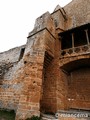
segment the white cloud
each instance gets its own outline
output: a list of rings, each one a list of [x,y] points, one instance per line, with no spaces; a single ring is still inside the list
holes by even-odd
[[[7,50],[13,47],[21,45],[26,43],[26,38],[28,34],[33,28],[35,21],[35,19],[47,11],[50,11],[48,12],[52,13],[56,6],[57,5],[63,6],[67,3],[71,1],[72,0],[0,0],[0,52]]]

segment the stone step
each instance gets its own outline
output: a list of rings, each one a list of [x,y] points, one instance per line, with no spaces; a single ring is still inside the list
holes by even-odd
[[[52,115],[42,114],[42,120],[59,120],[57,119],[56,119],[54,115]]]

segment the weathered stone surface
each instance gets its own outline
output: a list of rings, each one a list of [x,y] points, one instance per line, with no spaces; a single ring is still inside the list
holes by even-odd
[[[86,110],[90,110],[90,79],[89,81],[90,75],[90,44],[89,46],[90,38],[90,24],[86,24],[90,22],[90,0],[74,0],[69,4],[62,8],[58,5],[55,9],[53,13],[51,14],[47,12],[36,19],[35,25],[33,30],[28,34],[27,41],[26,45],[21,46],[2,53],[0,53],[0,108],[5,109],[15,110],[16,114],[16,120],[20,120],[20,119],[24,120],[34,115],[40,116],[40,113],[55,114],[59,110],[81,109]],[[62,44],[64,44],[66,47],[70,40],[72,40],[72,47],[74,47],[73,38],[74,40],[74,34],[71,38],[71,31],[77,31],[77,29],[82,30],[82,28],[85,28],[84,35],[85,33],[84,39],[87,40],[87,44],[83,42],[83,47],[79,48],[80,52],[74,51],[75,49],[69,47],[63,50]],[[80,120],[77,118],[69,118],[60,118],[60,120]],[[54,118],[44,116],[42,119],[47,120],[55,119]],[[66,43],[63,43],[63,37],[67,38]],[[69,38],[65,36],[65,32],[69,34]],[[66,52],[66,57],[64,52],[61,56],[61,51]],[[80,40],[85,41],[80,38],[79,40],[77,36],[77,41]],[[64,36],[61,36],[60,37],[60,33],[64,34]],[[82,120],[86,120],[83,117]],[[86,27],[88,27],[86,31]],[[78,41],[77,43],[76,45],[78,45]]]
[[[72,26],[69,26],[69,23],[67,26],[69,27],[65,28],[68,29],[74,27],[79,26],[86,23],[90,23],[90,6],[89,8],[90,4],[90,0],[72,0],[72,2],[71,2],[67,5],[64,7],[65,11],[66,11],[68,16],[72,18]]]

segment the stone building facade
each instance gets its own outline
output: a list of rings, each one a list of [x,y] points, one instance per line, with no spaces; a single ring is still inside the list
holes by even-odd
[[[25,119],[30,117],[33,115],[40,115],[40,113],[55,113],[60,110],[68,111],[72,109],[83,110],[90,110],[90,0],[73,0],[62,9],[58,4],[53,13],[47,12],[36,19],[34,28],[29,34],[27,38],[27,42],[25,45],[11,49],[7,51],[0,53],[0,108],[12,110],[16,111],[16,120]]]

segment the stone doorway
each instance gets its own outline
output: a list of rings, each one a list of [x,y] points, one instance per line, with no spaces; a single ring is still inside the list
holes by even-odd
[[[86,67],[82,68],[80,68],[73,71],[71,71],[70,76],[69,82],[68,85],[68,104],[69,108],[81,109],[88,110],[90,109],[90,68]]]
[[[84,58],[85,59],[81,59],[69,62],[63,65],[61,68],[65,73],[65,75],[67,75],[68,87],[67,101],[68,109],[75,109],[90,110],[90,59]]]

